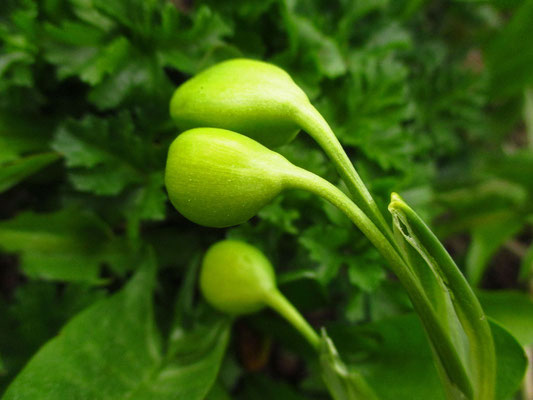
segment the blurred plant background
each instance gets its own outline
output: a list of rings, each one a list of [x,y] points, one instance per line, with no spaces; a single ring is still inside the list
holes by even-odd
[[[201,255],[210,244],[224,237],[242,239],[263,249],[278,270],[280,288],[315,326],[328,326],[342,354],[372,379],[383,383],[396,399],[434,399],[431,385],[438,385],[435,371],[426,372],[431,362],[425,339],[405,314],[412,309],[406,295],[369,242],[335,208],[304,192],[286,192],[247,224],[225,230],[201,228],[187,221],[170,206],[162,184],[167,147],[177,134],[167,110],[174,88],[205,67],[228,58],[249,57],[272,62],[287,70],[325,116],[385,212],[390,192],[397,191],[431,224],[479,293],[488,314],[512,332],[524,347],[533,344],[533,239],[533,0],[456,1],[393,0],[266,0],[259,2],[240,0],[2,0],[0,7],[0,368],[0,393],[7,387],[32,356],[76,314],[84,316],[63,330],[71,342],[95,347],[111,365],[107,381],[78,359],[69,357],[68,346],[46,346],[41,352],[50,363],[36,366],[31,382],[41,382],[48,371],[79,373],[87,390],[105,390],[118,369],[131,378],[158,370],[180,371],[187,364],[201,370],[204,388],[212,385],[220,361],[222,368],[208,399],[327,398],[311,350],[286,323],[268,311],[237,321],[224,357],[227,336],[218,317],[196,293],[196,272]],[[338,175],[315,144],[303,134],[279,150],[288,159],[340,185]],[[186,380],[146,382],[171,393]],[[127,359],[144,360],[138,372],[124,367]],[[137,349],[153,342],[156,355]],[[110,343],[130,358],[109,350]],[[91,374],[102,380],[96,388]],[[133,276],[125,291],[118,291]]]

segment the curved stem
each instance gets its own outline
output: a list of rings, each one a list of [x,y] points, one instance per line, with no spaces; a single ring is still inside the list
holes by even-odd
[[[311,104],[298,107],[295,117],[300,126],[316,141],[333,162],[347,187],[354,200],[370,218],[381,231],[388,238],[391,243],[395,243],[392,231],[364,183],[360,177],[336,136],[329,125],[317,110]]]
[[[307,340],[315,350],[319,351],[320,345],[320,338],[316,332],[296,309],[277,288],[267,293],[265,303],[281,315],[295,327]]]
[[[473,391],[468,375],[459,355],[418,280],[393,246],[362,210],[357,207],[343,192],[326,180],[304,169],[296,167],[287,172],[286,179],[286,187],[298,188],[313,192],[331,203],[342,211],[363,233],[380,252],[396,275],[407,292],[416,311],[424,326],[430,341],[452,382],[454,382],[468,398],[472,398]]]

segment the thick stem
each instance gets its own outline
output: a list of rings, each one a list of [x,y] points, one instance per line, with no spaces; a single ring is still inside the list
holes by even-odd
[[[388,237],[391,243],[394,243],[394,237],[390,228],[364,183],[360,177],[336,136],[328,124],[318,111],[310,104],[298,107],[295,117],[298,123],[319,145],[333,162],[346,185],[353,199],[381,231],[384,235]]]
[[[312,328],[298,311],[285,297],[280,291],[276,289],[267,293],[266,298],[266,304],[269,306],[281,315],[288,321],[306,338],[313,348],[314,348],[318,351],[320,347],[320,338],[314,329]]]
[[[357,207],[343,192],[329,182],[303,169],[297,167],[287,172],[286,183],[287,187],[298,188],[313,192],[331,203],[342,211],[365,235],[380,252],[400,281],[407,292],[424,326],[430,341],[452,382],[457,385],[468,398],[472,398],[473,392],[469,378],[460,357],[419,282],[392,245],[382,233],[365,214],[362,210]]]

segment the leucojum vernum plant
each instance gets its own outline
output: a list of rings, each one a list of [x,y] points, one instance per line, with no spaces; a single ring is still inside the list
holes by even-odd
[[[220,63],[202,72],[179,87],[172,98],[170,112],[179,129],[184,131],[174,141],[169,150],[164,180],[171,202],[180,213],[195,223],[210,227],[228,227],[246,222],[283,191],[293,189],[308,191],[333,204],[364,234],[382,255],[405,289],[422,323],[432,348],[434,359],[445,393],[449,399],[495,400],[496,356],[490,325],[473,291],[446,250],[424,222],[398,195],[393,193],[388,209],[392,217],[392,229],[384,217],[328,124],[286,72],[272,64],[244,59],[236,59]],[[201,293],[214,308],[234,316],[255,312],[268,305],[288,320],[319,353],[324,381],[335,399],[378,399],[361,375],[345,366],[324,330],[319,336],[276,287],[273,267],[260,251],[243,242],[223,241],[210,248],[204,259],[200,279]],[[293,141],[300,128],[312,136],[334,164],[350,192],[350,197],[328,181],[293,164],[271,148]]]

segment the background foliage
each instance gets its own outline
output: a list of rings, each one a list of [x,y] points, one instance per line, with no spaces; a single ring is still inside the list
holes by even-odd
[[[400,334],[414,322],[399,315],[410,311],[409,301],[376,252],[336,209],[304,192],[287,192],[246,225],[224,230],[202,228],[185,220],[170,206],[163,188],[163,171],[168,145],[177,134],[168,114],[168,103],[174,88],[195,73],[219,61],[242,56],[271,61],[287,70],[328,120],[381,206],[387,205],[390,191],[397,191],[434,225],[473,284],[486,289],[515,289],[513,293],[485,291],[481,297],[489,314],[508,328],[524,346],[533,343],[532,303],[525,296],[533,269],[532,225],[533,207],[533,48],[525,38],[533,37],[533,1],[499,0],[494,2],[397,0],[332,1],[268,0],[260,2],[241,0],[184,1],[176,0],[3,0],[0,6],[0,300],[0,391],[4,391],[34,354],[43,346],[4,397],[13,398],[31,381],[45,392],[48,371],[68,372],[73,383],[50,393],[51,397],[98,389],[104,398],[174,398],[179,387],[183,398],[202,398],[215,379],[224,349],[230,347],[209,399],[246,398],[325,398],[313,354],[290,327],[268,312],[239,321],[228,344],[228,323],[203,303],[195,289],[198,260],[209,244],[224,237],[240,238],[264,250],[278,270],[281,289],[315,326],[330,325],[336,342],[365,373],[404,389],[414,398],[427,398],[418,378],[429,362],[429,354],[414,351],[425,339]],[[303,135],[279,151],[292,161],[340,185],[338,176],[314,143]],[[409,361],[406,376],[389,374],[399,356]],[[110,373],[102,375],[97,361],[103,358]],[[193,379],[183,375],[184,371],[196,371]]]

